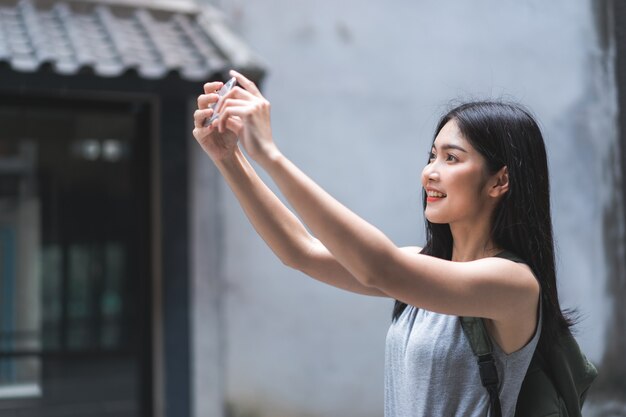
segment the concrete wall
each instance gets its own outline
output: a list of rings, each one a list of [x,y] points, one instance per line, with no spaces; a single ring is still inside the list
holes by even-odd
[[[615,164],[610,158],[617,143],[615,86],[612,74],[611,47],[605,31],[602,2],[558,0],[552,1],[415,1],[381,2],[367,1],[215,0],[210,3],[223,9],[238,33],[267,61],[269,72],[263,90],[272,103],[274,135],[283,152],[334,196],[386,233],[398,245],[424,244],[420,194],[420,177],[436,121],[452,99],[507,98],[519,100],[534,110],[541,123],[547,143],[553,191],[553,207],[561,294],[565,307],[578,307],[583,319],[579,327],[579,340],[591,359],[600,364],[604,352],[606,323],[612,301],[605,291],[612,267],[606,265],[605,224],[605,208],[622,204],[614,200]],[[283,266],[254,232],[226,185],[221,181],[222,241],[222,297],[224,377],[225,395],[233,415],[286,416],[382,416],[384,343],[393,301],[358,296],[327,287]]]

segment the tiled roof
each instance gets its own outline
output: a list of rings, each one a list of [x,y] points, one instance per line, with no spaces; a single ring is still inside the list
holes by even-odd
[[[177,72],[181,78],[191,81],[201,81],[216,73],[235,68],[260,76],[263,71],[261,63],[248,48],[225,24],[220,14],[207,7],[181,11],[131,6],[106,2],[72,0],[42,3],[29,0],[12,1],[0,0],[0,63],[8,63],[14,71],[35,72],[47,63],[56,73],[70,75],[82,71],[92,71],[101,77],[113,77],[121,75],[130,70],[135,70],[142,78],[155,79],[164,77],[171,72]]]

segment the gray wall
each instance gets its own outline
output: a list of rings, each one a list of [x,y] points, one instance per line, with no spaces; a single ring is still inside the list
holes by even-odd
[[[582,315],[578,338],[589,357],[599,365],[604,353],[607,319],[613,303],[605,288],[612,271],[606,253],[614,256],[615,248],[607,243],[606,207],[622,209],[615,188],[616,109],[611,44],[606,42],[602,7],[591,7],[604,2],[560,0],[550,1],[412,1],[384,2],[364,1],[218,0],[209,2],[223,9],[237,32],[267,62],[269,75],[262,87],[271,104],[275,139],[285,154],[339,200],[386,233],[398,245],[423,245],[424,238],[420,196],[420,177],[436,121],[452,99],[489,98],[515,98],[533,109],[542,125],[548,147],[553,193],[553,214],[557,246],[561,296],[565,307],[577,307]],[[222,382],[232,414],[268,416],[382,416],[384,341],[393,301],[358,296],[327,287],[283,266],[257,236],[224,183],[220,182],[221,235],[214,235],[221,246],[220,291],[222,326],[213,325],[223,342],[214,362],[223,365]],[[200,178],[213,169],[208,159],[194,168]],[[610,218],[608,229],[622,231],[624,226]]]

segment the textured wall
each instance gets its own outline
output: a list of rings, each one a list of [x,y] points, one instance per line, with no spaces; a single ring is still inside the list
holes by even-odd
[[[271,102],[275,138],[284,153],[339,200],[379,228],[399,245],[424,244],[420,195],[420,176],[436,120],[453,98],[513,98],[527,104],[539,117],[547,143],[553,191],[553,214],[557,244],[561,296],[566,307],[577,307],[583,319],[579,327],[579,339],[592,360],[599,363],[604,355],[606,322],[612,303],[605,286],[612,271],[607,259],[606,230],[619,230],[613,219],[605,226],[607,207],[622,211],[613,194],[616,177],[614,154],[617,139],[615,86],[612,74],[611,46],[606,36],[603,8],[593,6],[604,2],[558,0],[554,1],[409,1],[385,2],[363,1],[220,0],[211,2],[222,8],[243,38],[266,60],[270,71],[263,90]],[[392,301],[358,296],[327,287],[283,266],[254,232],[230,191],[222,190],[224,245],[225,384],[227,398],[235,414],[278,416],[378,416],[382,415],[384,340],[392,309]]]

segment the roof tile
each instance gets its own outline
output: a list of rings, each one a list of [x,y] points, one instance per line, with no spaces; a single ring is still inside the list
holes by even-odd
[[[171,72],[177,72],[181,78],[191,81],[204,80],[216,73],[223,72],[232,67],[253,73],[260,77],[264,71],[260,60],[239,40],[233,43],[238,37],[228,29],[224,22],[216,20],[217,13],[209,12],[211,19],[204,18],[202,9],[185,13],[165,10],[116,6],[109,3],[95,4],[93,0],[86,1],[76,7],[80,0],[54,2],[46,8],[30,0],[21,0],[17,3],[6,0],[0,0],[0,62],[8,62],[15,71],[35,72],[45,64],[50,64],[56,73],[72,75],[84,68],[91,68],[99,77],[117,77],[129,70],[135,70],[142,77],[148,79],[162,78]],[[230,49],[222,45],[237,45],[237,50]]]

